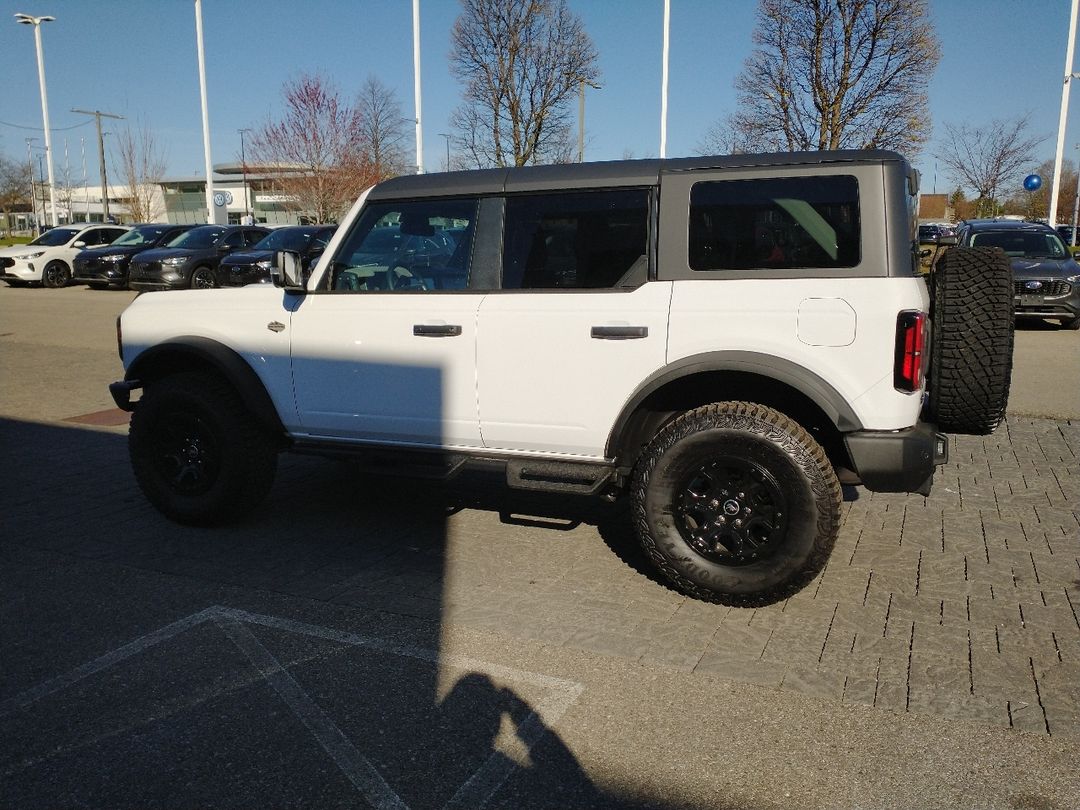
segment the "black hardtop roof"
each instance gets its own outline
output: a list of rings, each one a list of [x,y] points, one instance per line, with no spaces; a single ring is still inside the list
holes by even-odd
[[[683,158],[627,160],[487,169],[400,176],[382,182],[372,190],[369,200],[392,199],[417,196],[437,196],[585,188],[656,185],[661,174],[693,170],[864,163],[906,162],[901,154],[886,150],[835,150],[691,157]]]

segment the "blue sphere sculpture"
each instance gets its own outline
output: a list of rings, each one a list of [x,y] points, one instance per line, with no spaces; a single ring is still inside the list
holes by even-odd
[[[1036,191],[1042,186],[1042,179],[1040,175],[1036,174],[1031,174],[1026,177],[1023,182],[1024,188],[1029,191]]]

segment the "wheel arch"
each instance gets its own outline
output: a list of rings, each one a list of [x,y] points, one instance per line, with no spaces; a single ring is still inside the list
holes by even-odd
[[[748,401],[772,407],[800,423],[824,448],[834,464],[850,465],[842,439],[842,433],[862,429],[862,422],[841,394],[820,376],[789,360],[752,352],[732,351],[706,353],[681,359],[655,372],[640,385],[624,406],[609,436],[606,448],[607,458],[614,458],[621,469],[632,469],[644,447],[662,426],[680,413],[710,402],[723,401]]]
[[[124,379],[144,384],[174,373],[185,371],[199,371],[210,372],[233,387],[247,409],[261,426],[274,433],[284,433],[284,427],[263,382],[243,357],[229,347],[213,339],[197,336],[184,336],[150,347],[138,355],[127,369]]]

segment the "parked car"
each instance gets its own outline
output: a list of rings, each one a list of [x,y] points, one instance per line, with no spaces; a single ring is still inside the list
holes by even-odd
[[[243,286],[254,283],[270,283],[273,254],[279,250],[289,250],[301,255],[304,274],[308,275],[336,231],[336,226],[309,225],[305,226],[292,226],[275,229],[250,249],[231,254],[222,259],[217,272],[217,286]]]
[[[522,167],[395,177],[363,193],[306,282],[296,252],[276,253],[272,285],[137,297],[120,318],[118,335],[126,377],[109,386],[118,407],[133,411],[128,441],[135,479],[153,506],[178,522],[207,525],[256,509],[272,487],[279,450],[351,457],[380,476],[392,470],[451,477],[470,464],[503,472],[508,486],[566,495],[627,496],[643,554],[674,587],[694,597],[739,605],[775,603],[807,584],[826,563],[843,519],[842,481],[880,492],[930,492],[935,469],[948,458],[948,432],[986,434],[1005,416],[1013,346],[1011,269],[1003,253],[954,247],[947,272],[934,274],[934,296],[912,272],[916,171],[897,153],[870,150],[706,157]],[[384,245],[391,226],[398,230],[401,247],[388,255]],[[380,275],[409,283],[371,287]]]
[[[76,224],[55,227],[45,232],[29,243],[0,250],[0,278],[12,287],[33,284],[51,288],[64,287],[71,281],[73,262],[81,250],[108,245],[127,231],[129,226],[90,224]]]
[[[73,265],[73,281],[84,283],[94,289],[104,289],[108,287],[123,289],[127,287],[129,265],[134,255],[166,245],[194,226],[171,224],[140,224],[133,227],[104,249],[82,250],[75,258]]]
[[[1010,259],[1013,272],[1015,318],[1057,319],[1065,329],[1080,330],[1080,265],[1075,260],[1055,229],[1041,223],[994,220],[974,220],[962,224],[957,234],[958,245],[969,247],[1000,247]]]
[[[128,285],[133,289],[143,291],[189,288],[213,288],[216,284],[216,270],[223,257],[238,250],[251,247],[265,237],[270,232],[267,228],[248,226],[204,225],[187,230],[163,248],[149,250],[139,254],[131,262]]]
[[[1073,237],[1073,227],[1070,223],[1069,225],[1058,225],[1056,229],[1059,235],[1065,243],[1066,245],[1073,246],[1074,242]],[[1078,229],[1078,234],[1080,234],[1080,229]]]

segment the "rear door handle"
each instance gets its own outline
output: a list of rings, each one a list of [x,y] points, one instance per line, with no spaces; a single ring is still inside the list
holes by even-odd
[[[415,324],[413,327],[413,335],[424,337],[447,337],[460,336],[463,328],[459,325],[429,324]]]
[[[648,335],[648,326],[592,326],[591,331],[591,337],[594,339],[615,340],[636,339],[646,338]]]

